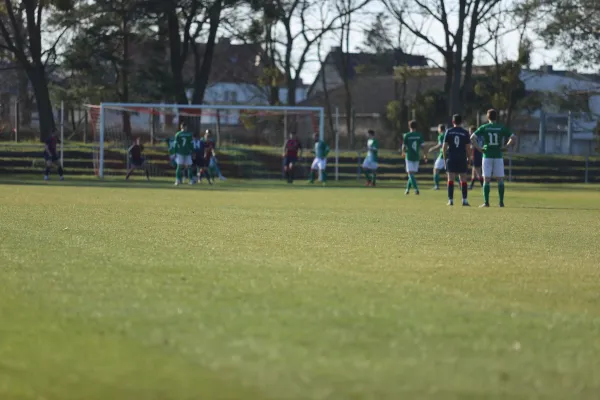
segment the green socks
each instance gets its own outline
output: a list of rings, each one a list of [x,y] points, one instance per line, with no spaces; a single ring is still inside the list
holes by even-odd
[[[499,203],[504,203],[504,196],[505,188],[504,183],[505,182],[502,181],[498,182]]]
[[[327,174],[325,170],[321,170],[320,173],[320,178],[323,183],[325,183],[327,180]]]
[[[483,187],[484,202],[487,204],[489,204],[490,191],[490,183],[488,182],[484,182]]]
[[[411,175],[410,173],[409,178],[411,182],[412,187],[417,191],[419,190],[418,187],[416,179],[412,173]]]
[[[440,175],[439,173],[435,173],[434,176],[434,183],[435,187],[439,187],[440,179]]]
[[[412,187],[412,183],[410,178],[410,174],[407,182],[407,186],[406,190],[409,191],[410,191],[410,190]]]
[[[190,181],[191,182],[194,178],[194,168],[190,167],[188,167],[188,177]]]
[[[182,169],[180,165],[177,165],[176,170],[176,178],[178,182],[181,182],[182,180]]]
[[[376,172],[373,172],[372,175],[372,183],[375,184],[376,184]]]
[[[309,181],[310,183],[314,183],[315,175],[315,171],[313,170],[311,170],[309,174]]]
[[[367,181],[371,181],[370,171],[366,169],[364,171],[365,178],[366,176]]]

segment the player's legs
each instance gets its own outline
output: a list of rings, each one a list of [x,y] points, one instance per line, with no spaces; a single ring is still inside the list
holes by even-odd
[[[186,165],[186,157],[183,155],[177,154],[175,158],[176,166],[177,164],[176,171],[176,180],[175,184],[177,185],[181,184],[183,176],[183,170],[185,169]]]
[[[409,193],[410,189],[414,187],[415,193],[415,194],[419,194],[419,191],[417,181],[415,175],[418,171],[419,169],[419,162],[417,161],[408,161],[407,159],[406,164],[406,170],[408,174],[408,181],[406,193]]]
[[[444,169],[445,169],[444,162],[445,161],[441,158],[437,158],[434,165],[433,175],[434,185],[434,190],[439,190],[440,176],[440,171]]]
[[[377,179],[377,175],[378,163],[376,162],[371,162],[370,169],[371,170],[372,186],[376,186]]]
[[[319,177],[321,181],[323,184],[326,183],[327,179],[326,167],[327,161],[325,158],[321,158],[323,159],[319,159],[318,164],[319,173]]]
[[[493,175],[495,163],[494,164],[494,159],[488,158],[484,158],[482,162],[482,172],[484,180],[483,189],[484,204],[481,206],[485,207],[489,207],[489,199],[491,184],[491,182]]]
[[[453,171],[452,173],[449,167],[447,174],[448,176],[447,188],[448,196],[448,205],[450,206],[454,205],[453,204],[454,186],[456,175]]]
[[[362,169],[366,179],[366,182],[367,186],[370,186],[372,182],[371,172],[370,163],[368,158],[365,158],[362,165]]]
[[[493,177],[496,178],[498,184],[499,204],[500,207],[504,207],[504,196],[505,192],[504,179],[505,174],[504,173],[504,160],[500,158],[496,159],[493,159],[494,163],[493,173]]]
[[[462,197],[462,202],[463,206],[469,206],[468,199],[467,201],[468,195],[468,181],[467,183],[468,175],[466,167],[464,172],[459,174],[459,178],[461,187]]]
[[[314,183],[315,177],[319,168],[318,169],[319,164],[319,160],[320,159],[316,158],[312,161],[311,168],[309,174],[309,181],[310,183]]]

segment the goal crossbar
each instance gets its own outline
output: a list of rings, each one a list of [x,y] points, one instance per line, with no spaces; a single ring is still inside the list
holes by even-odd
[[[319,114],[319,136],[323,141],[325,136],[324,107],[290,106],[275,106],[253,105],[233,105],[211,104],[196,105],[192,104],[175,104],[153,103],[125,103],[105,102],[95,107],[99,107],[99,138],[98,177],[104,178],[104,153],[105,131],[105,110],[114,110],[141,112],[141,111],[153,113],[152,109],[161,110],[157,113],[168,113],[163,110],[176,110],[175,113],[181,116],[197,116],[201,113],[196,113],[193,111],[212,110],[218,110],[229,111],[233,110],[242,111],[282,112],[291,114],[311,112]]]

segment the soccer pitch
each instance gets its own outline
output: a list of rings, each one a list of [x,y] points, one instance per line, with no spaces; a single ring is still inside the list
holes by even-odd
[[[446,207],[446,193],[422,189],[421,196],[404,196],[402,188],[310,187],[302,181],[291,187],[282,183],[240,183],[174,188],[168,183],[144,182],[94,184],[83,181],[5,183],[0,185],[0,273],[0,399],[80,399],[496,399],[598,399],[600,395],[600,191],[595,186],[547,186],[507,184],[505,209],[495,207],[497,194],[493,185],[491,209]],[[482,202],[480,188],[469,193],[474,207]]]

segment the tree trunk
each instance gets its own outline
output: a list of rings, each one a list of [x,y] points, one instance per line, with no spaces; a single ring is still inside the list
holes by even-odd
[[[31,123],[31,116],[32,108],[31,99],[28,92],[29,82],[27,74],[21,69],[18,73],[19,86],[18,93],[19,119],[20,126],[25,127],[29,127]]]
[[[177,103],[180,104],[188,104],[183,77],[183,69],[185,61],[182,56],[181,51],[182,42],[181,41],[179,20],[175,9],[176,5],[173,5],[173,8],[169,9],[166,16],[167,21],[170,57],[170,63],[172,78],[172,87],[171,89]]]
[[[123,58],[122,63],[121,86],[121,102],[125,103],[129,102],[129,51],[129,32],[128,19],[124,12],[122,19],[123,41]],[[130,113],[124,111],[122,114],[123,131],[124,131],[125,138],[128,142],[131,140],[132,134],[130,117]]]
[[[40,137],[42,141],[46,140],[49,136],[56,128],[54,117],[45,70],[43,65],[33,66],[26,71],[33,88],[38,110]]]
[[[209,11],[210,24],[209,29],[209,33],[201,65],[199,65],[200,61],[200,55],[197,48],[193,42],[192,47],[195,57],[195,68],[194,91],[192,102],[194,104],[202,104],[207,86],[208,85],[216,42],[217,31],[220,24],[220,18],[223,5],[223,0],[217,0],[211,7]]]

